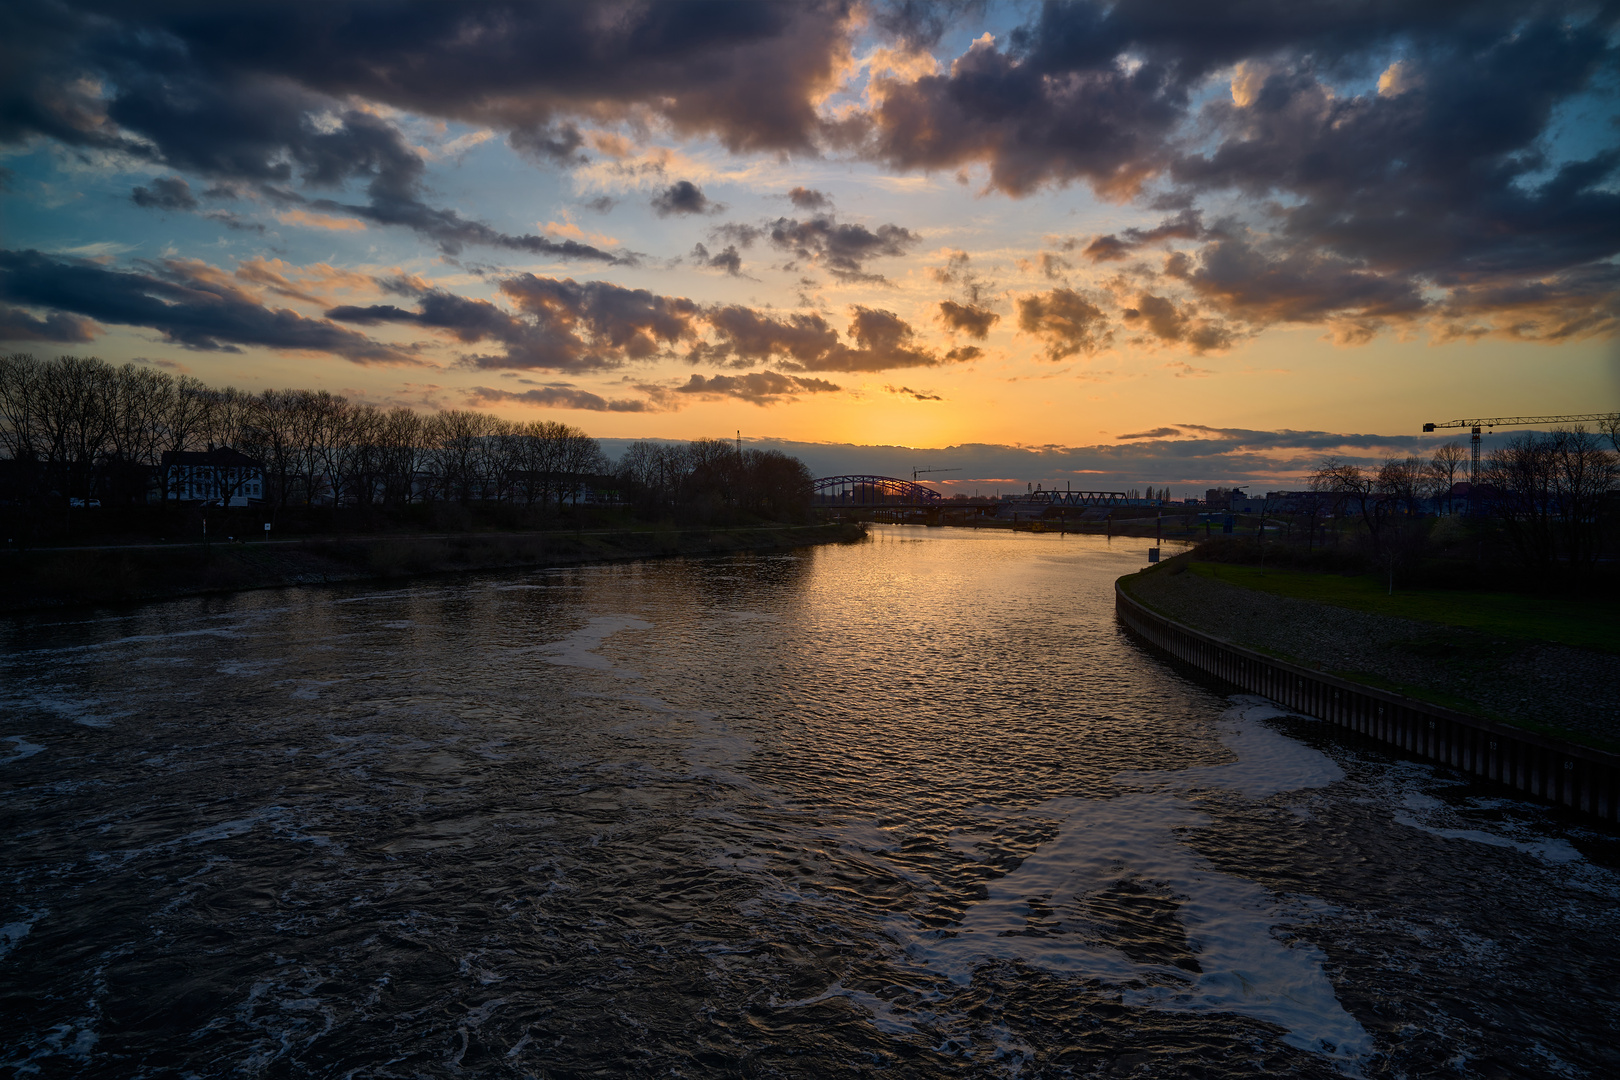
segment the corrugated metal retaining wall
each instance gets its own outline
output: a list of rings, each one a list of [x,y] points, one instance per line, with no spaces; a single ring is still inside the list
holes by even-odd
[[[1214,638],[1148,610],[1116,585],[1116,607],[1119,617],[1135,633],[1178,659],[1249,692],[1260,694],[1294,711],[1345,726],[1408,751],[1610,821],[1620,820],[1620,756],[1492,722],[1294,665]]]

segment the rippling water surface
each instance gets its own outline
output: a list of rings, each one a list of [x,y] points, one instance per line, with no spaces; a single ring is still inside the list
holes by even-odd
[[[1128,638],[1113,618],[1112,579],[1141,565],[1144,542],[888,527],[863,544],[786,553],[435,580],[400,588],[299,589],[165,603],[123,612],[10,620],[0,661],[0,1064],[20,1074],[111,1076],[942,1076],[1620,1076],[1620,880],[1612,835],[1190,677]]]

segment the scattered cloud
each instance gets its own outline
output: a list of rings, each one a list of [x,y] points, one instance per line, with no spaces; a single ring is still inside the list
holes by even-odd
[[[107,323],[156,329],[170,342],[191,349],[238,352],[243,345],[286,351],[331,353],[360,364],[419,364],[414,350],[375,341],[326,319],[309,319],[289,309],[267,307],[220,270],[192,260],[170,259],[149,264],[146,271],[113,271],[88,261],[59,259],[33,250],[0,250],[0,300],[52,310],[45,322],[79,316]]]
[[[273,217],[285,224],[335,231],[363,231],[367,227],[364,222],[352,217],[342,217],[310,212],[296,208],[276,213]]]
[[[1077,354],[1091,354],[1108,345],[1113,337],[1106,316],[1099,307],[1074,290],[1067,288],[1056,288],[1047,293],[1027,295],[1018,301],[1019,329],[1043,341],[1048,360],[1058,361]]]
[[[723,211],[724,207],[711,201],[697,185],[688,180],[680,180],[655,195],[651,202],[652,207],[659,216],[701,214]]]
[[[137,186],[131,190],[131,200],[138,206],[153,209],[187,211],[195,210],[200,205],[191,192],[189,184],[181,177],[161,177],[152,181],[150,187]]]
[[[758,371],[737,375],[722,375],[706,376],[694,373],[686,383],[676,388],[675,393],[701,396],[707,398],[731,397],[761,406],[770,405],[805,394],[835,392],[843,389],[836,384],[822,379],[793,376],[771,371]]]
[[[488,406],[508,403],[545,408],[558,408],[597,412],[635,413],[657,411],[652,403],[644,399],[605,398],[595,393],[570,387],[544,387],[522,391],[507,391],[479,386],[468,390],[468,403],[477,406]]]
[[[885,385],[884,389],[889,393],[904,396],[908,396],[920,401],[941,401],[946,400],[941,396],[920,391],[904,386]]]
[[[965,334],[980,340],[986,339],[989,332],[1000,319],[1000,315],[986,308],[970,304],[965,305],[944,299],[939,305],[941,321],[951,330]]]
[[[788,193],[788,198],[796,208],[806,211],[830,210],[832,206],[832,200],[825,192],[800,186],[792,188]]]
[[[11,341],[63,343],[84,343],[93,341],[100,331],[93,321],[60,311],[53,311],[41,318],[21,309],[0,303],[0,340]]]
[[[829,214],[806,219],[780,218],[766,226],[766,233],[771,243],[779,249],[793,253],[797,258],[813,262],[835,278],[846,283],[882,283],[887,280],[880,275],[866,272],[865,264],[874,258],[902,256],[919,241],[917,235],[902,226],[885,224],[872,231],[863,225],[838,222]]]

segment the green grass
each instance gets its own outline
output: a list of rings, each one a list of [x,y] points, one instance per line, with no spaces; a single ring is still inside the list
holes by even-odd
[[[1202,576],[1267,593],[1373,613],[1489,633],[1517,641],[1545,641],[1620,654],[1620,615],[1612,602],[1497,592],[1425,589],[1397,590],[1389,596],[1387,580],[1374,575],[1351,576],[1220,563],[1192,562],[1188,569]]]

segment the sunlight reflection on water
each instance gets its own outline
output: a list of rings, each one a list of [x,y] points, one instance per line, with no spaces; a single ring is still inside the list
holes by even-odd
[[[153,605],[128,612],[12,619],[0,666],[5,834],[0,973],[9,1017],[0,1056],[10,1066],[122,1077],[143,1071],[355,1074],[835,1074],[880,1067],[894,1074],[1408,1075],[1459,1061],[1483,1075],[1612,1075],[1617,1069],[1613,841],[1545,811],[1180,674],[1127,637],[1112,615],[1112,579],[1145,564],[1145,541],[894,527],[861,544],[770,555],[638,563],[429,581],[406,587],[291,590]]]

